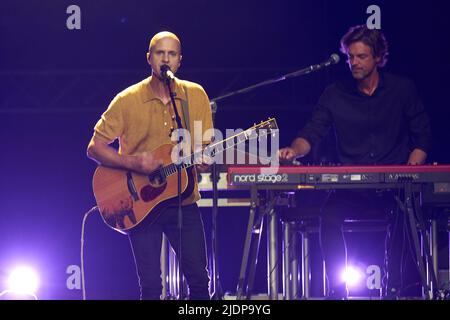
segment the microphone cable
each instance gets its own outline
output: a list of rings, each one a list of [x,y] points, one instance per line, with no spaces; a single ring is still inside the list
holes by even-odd
[[[81,236],[81,249],[80,253],[81,271],[81,276],[82,296],[82,300],[86,300],[85,280],[84,269],[84,230],[86,221],[89,215],[95,211],[98,210],[98,206],[95,206],[85,213],[82,221]]]

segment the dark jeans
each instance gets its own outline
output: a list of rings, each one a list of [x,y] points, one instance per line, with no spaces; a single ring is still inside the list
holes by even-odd
[[[129,235],[130,242],[132,247],[141,291],[141,299],[146,300],[159,300],[162,292],[161,268],[160,261],[162,238],[163,233],[167,236],[170,243],[178,256],[179,246],[178,207],[169,207],[163,211],[156,221],[152,223],[145,223],[145,220],[133,230]],[[207,264],[205,238],[203,224],[197,204],[183,206],[182,253],[181,267],[188,283],[190,300],[205,300],[210,299],[208,289],[209,279],[207,271]]]
[[[342,229],[342,225],[345,219],[368,219],[381,220],[385,219],[388,224],[388,229],[386,241],[386,248],[385,261],[387,277],[386,287],[391,288],[400,288],[401,284],[401,256],[403,241],[403,213],[397,210],[394,197],[398,191],[380,190],[341,190],[332,190],[321,211],[320,237],[321,247],[326,269],[329,288],[335,291],[344,291],[345,285],[340,278],[339,270],[343,270],[346,264],[346,247],[344,235]]]

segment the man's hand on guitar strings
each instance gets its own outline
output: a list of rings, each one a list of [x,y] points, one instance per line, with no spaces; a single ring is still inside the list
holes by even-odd
[[[155,170],[159,167],[162,166],[163,163],[161,159],[157,159],[149,152],[144,152],[134,157],[134,163],[133,167],[136,172],[144,174],[149,174]]]

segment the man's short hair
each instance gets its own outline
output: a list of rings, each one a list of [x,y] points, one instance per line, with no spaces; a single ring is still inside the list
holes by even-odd
[[[361,42],[370,47],[372,51],[372,54],[376,57],[381,57],[378,67],[383,67],[387,64],[388,49],[388,45],[387,41],[385,37],[381,31],[377,29],[370,29],[365,25],[359,25],[350,28],[348,32],[342,37],[341,42],[341,52],[347,55],[349,46],[353,43],[357,42]]]

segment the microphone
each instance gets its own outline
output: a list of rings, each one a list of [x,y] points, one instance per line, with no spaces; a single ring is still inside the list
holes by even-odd
[[[329,66],[333,64],[337,64],[340,60],[340,58],[338,54],[333,53],[327,60],[319,64],[311,66],[311,69],[312,71],[316,71]]]
[[[337,64],[340,60],[340,58],[338,54],[333,53],[328,60],[324,61],[321,65],[324,65],[326,67],[332,64]]]
[[[160,69],[161,71],[161,77],[166,80],[169,81],[175,80],[175,77],[173,73],[168,65],[164,64],[165,65],[162,65]]]

